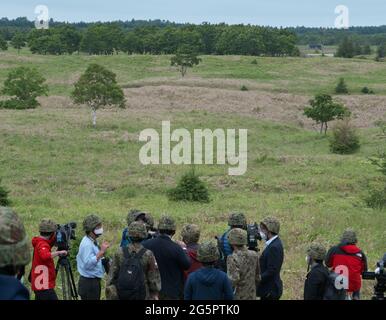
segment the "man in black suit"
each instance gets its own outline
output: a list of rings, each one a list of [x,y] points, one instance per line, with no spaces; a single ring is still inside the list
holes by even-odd
[[[172,236],[175,234],[176,228],[175,221],[170,217],[164,216],[160,219],[158,227],[160,235],[156,238],[145,241],[143,245],[145,248],[152,251],[156,259],[159,268],[161,279],[161,283],[160,300],[177,300],[183,298],[184,276],[184,271],[189,269],[191,264],[190,258],[188,256],[186,246],[182,243],[178,244],[172,240]]]
[[[260,258],[261,276],[261,281],[257,289],[257,295],[263,300],[279,300],[282,295],[283,289],[282,281],[280,277],[280,273],[284,257],[284,252],[282,243],[279,237],[280,223],[276,218],[270,217],[266,217],[260,224],[260,231],[262,239],[266,241],[265,248]]]

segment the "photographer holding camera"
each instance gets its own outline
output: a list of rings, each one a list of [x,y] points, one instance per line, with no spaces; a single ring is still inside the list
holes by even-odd
[[[83,238],[80,244],[77,256],[77,267],[80,275],[79,284],[79,294],[82,300],[100,300],[101,290],[101,279],[103,278],[107,265],[103,263],[105,253],[109,246],[108,242],[103,242],[100,247],[96,239],[103,234],[102,221],[98,216],[92,214],[87,216],[83,222],[83,228],[86,234]]]
[[[67,251],[63,250],[61,251],[51,252],[53,246],[55,245],[56,239],[57,224],[49,219],[43,219],[39,226],[39,231],[40,235],[32,239],[32,245],[34,249],[32,265],[30,277],[32,290],[34,291],[36,300],[59,300],[55,291],[56,274],[54,262],[54,258],[61,255],[63,256],[67,255]]]

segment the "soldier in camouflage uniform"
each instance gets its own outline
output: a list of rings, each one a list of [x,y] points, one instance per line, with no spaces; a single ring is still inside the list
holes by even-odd
[[[227,263],[227,270],[228,276],[232,283],[235,295],[235,300],[256,300],[256,289],[260,279],[260,269],[258,253],[247,249],[247,231],[237,228],[230,230],[228,236],[228,240],[234,251],[232,255],[228,256]]]
[[[185,272],[185,280],[186,280],[189,274],[193,272],[202,267],[202,263],[198,261],[197,257],[198,243],[198,242],[200,238],[200,227],[194,224],[187,224],[183,226],[181,233],[182,240],[185,245],[186,245],[187,251],[192,263],[190,268],[186,271]]]
[[[146,294],[146,300],[158,300],[158,295],[161,288],[161,280],[159,270],[154,255],[150,250],[146,250],[141,259],[141,261],[143,268],[145,280]],[[119,248],[115,255],[114,255],[110,271],[107,278],[106,289],[106,298],[110,300],[115,300],[119,299],[116,283],[122,263],[124,260],[124,254],[122,248]],[[147,236],[147,230],[145,224],[138,221],[136,222],[132,222],[128,228],[129,233],[132,241],[128,246],[128,251],[130,254],[135,252],[136,253],[140,252],[143,248],[141,243]]]
[[[139,221],[145,223],[145,221],[146,213],[141,210],[135,209],[131,209],[128,213],[126,218],[127,226],[123,231],[122,233],[122,237],[120,246],[123,247],[127,246],[131,242],[130,237],[128,230],[128,225],[129,227],[132,222]]]
[[[23,277],[25,266],[30,262],[30,247],[23,224],[15,212],[6,207],[0,207],[0,300],[29,300],[29,292],[19,280]]]
[[[247,221],[245,215],[242,213],[231,213],[228,219],[228,223],[229,229],[221,236],[217,237],[218,245],[221,254],[219,263],[218,267],[226,273],[226,261],[228,256],[232,254],[233,250],[228,240],[228,234],[233,228],[238,228],[246,230],[247,228]]]

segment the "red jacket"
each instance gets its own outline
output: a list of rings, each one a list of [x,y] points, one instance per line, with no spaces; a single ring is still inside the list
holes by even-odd
[[[199,269],[202,267],[202,263],[197,260],[197,246],[187,247],[187,252],[192,264],[191,263],[191,267],[188,270],[184,271],[184,281],[186,281],[189,275],[190,274]]]
[[[365,255],[360,248],[355,245],[347,245],[341,244],[330,249],[327,255],[326,261],[326,265],[334,270],[339,266],[346,266],[348,270],[348,277],[349,287],[348,292],[353,292],[361,290],[361,276],[364,271],[367,271],[367,260]]]
[[[55,239],[49,240],[44,239],[40,237],[34,237],[32,240],[32,245],[34,249],[34,254],[32,263],[31,274],[31,286],[33,291],[37,291],[51,289],[55,288],[56,275],[54,261],[51,255],[51,249],[54,243]],[[48,274],[48,279],[44,279],[44,274]]]

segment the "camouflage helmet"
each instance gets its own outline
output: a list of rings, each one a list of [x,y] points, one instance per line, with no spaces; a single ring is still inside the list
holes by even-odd
[[[158,229],[161,230],[175,231],[176,229],[176,224],[174,219],[169,216],[162,216],[160,219],[158,226]]]
[[[200,235],[200,227],[194,224],[185,224],[182,229],[181,234],[183,241],[187,244],[196,243],[199,241]]]
[[[145,221],[148,228],[153,229],[154,227],[154,223],[155,225],[154,219],[150,213],[145,213],[145,220],[147,221]]]
[[[247,245],[248,242],[247,237],[247,231],[239,228],[237,228],[230,230],[230,232],[228,234],[228,240],[231,245],[239,245],[237,246]]]
[[[341,238],[341,242],[345,244],[356,244],[358,240],[357,237],[356,233],[353,229],[349,228],[344,231],[342,236]]]
[[[137,209],[133,209],[128,212],[126,220],[127,222],[128,227],[132,222],[137,221],[138,217],[142,216],[140,215],[144,215],[146,214],[142,211]]]
[[[326,256],[326,249],[322,244],[318,243],[312,243],[308,249],[307,250],[307,255],[314,260],[324,260]]]
[[[246,218],[244,214],[242,213],[231,213],[228,220],[228,225],[231,227],[241,227],[245,228],[247,224]]]
[[[29,242],[26,235],[25,229],[23,224],[15,212],[11,209],[7,207],[0,207],[0,267],[11,266],[26,266],[30,261],[30,249]]]
[[[57,224],[53,221],[50,219],[44,219],[40,222],[39,227],[39,232],[44,233],[51,233],[56,231],[57,229]]]
[[[203,243],[199,246],[197,253],[197,258],[199,262],[206,263],[211,263],[216,261],[220,258],[220,254],[216,242],[212,241],[208,241]]]
[[[144,223],[136,221],[133,221],[128,227],[128,229],[129,237],[141,239],[143,239],[147,238],[148,233],[147,232],[146,226]]]
[[[266,227],[266,229],[272,233],[277,234],[279,234],[280,228],[280,222],[274,217],[265,217],[261,223],[261,224]]]
[[[85,232],[92,232],[98,225],[102,223],[102,221],[98,216],[94,214],[90,214],[84,219],[83,224],[83,228]]]

